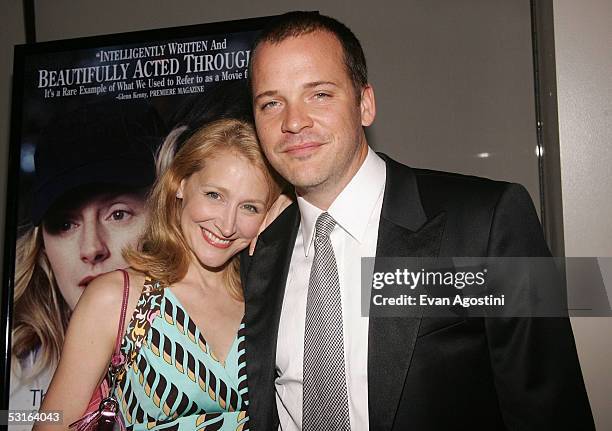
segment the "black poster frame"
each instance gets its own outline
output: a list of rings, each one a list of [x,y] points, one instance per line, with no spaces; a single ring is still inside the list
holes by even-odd
[[[186,40],[220,35],[247,32],[257,32],[267,24],[273,16],[255,18],[131,32],[35,43],[15,46],[12,91],[10,138],[7,173],[8,177],[7,184],[2,289],[0,293],[0,332],[2,336],[0,343],[2,354],[0,358],[1,385],[0,400],[0,410],[5,410],[9,408],[11,368],[11,349],[13,314],[13,305],[16,246],[19,224],[20,163],[23,140],[23,128],[25,103],[24,98],[26,86],[32,84],[25,81],[25,69],[27,60],[40,55],[62,55],[72,51],[101,49],[107,47],[127,46],[141,44],[163,43],[167,41]]]

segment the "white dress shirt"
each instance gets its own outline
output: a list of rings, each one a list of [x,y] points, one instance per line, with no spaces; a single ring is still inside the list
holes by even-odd
[[[368,430],[368,390],[367,379],[368,329],[369,317],[361,317],[361,257],[371,257],[375,256],[386,174],[386,163],[369,148],[367,156],[359,170],[329,208],[328,212],[337,223],[330,236],[338,267],[342,304],[345,362],[350,423],[353,430]],[[313,239],[316,220],[323,211],[299,196],[298,203],[301,215],[301,222],[290,264],[280,319],[276,356],[276,400],[280,423],[279,429],[285,431],[302,430],[303,371],[303,358],[306,306],[310,274],[314,254]]]

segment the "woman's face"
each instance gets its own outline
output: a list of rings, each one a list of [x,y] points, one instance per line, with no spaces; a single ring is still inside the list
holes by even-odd
[[[84,289],[93,278],[102,273],[125,267],[126,263],[122,256],[122,249],[128,246],[136,246],[146,224],[146,215],[144,193],[124,192],[103,192],[99,191],[94,194],[80,193],[76,196],[72,195],[65,198],[50,211],[43,222],[43,234],[44,248],[60,290],[68,305],[73,310]]]
[[[220,268],[234,255],[245,248],[256,235],[265,215],[270,191],[269,187],[261,170],[243,157],[231,151],[224,151],[207,161],[204,168],[182,181],[177,196],[183,202],[180,222],[182,231],[188,245],[201,265],[210,268]]]

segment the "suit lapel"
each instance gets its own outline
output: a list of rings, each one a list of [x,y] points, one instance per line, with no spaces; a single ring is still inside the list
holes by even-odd
[[[245,288],[245,337],[246,363],[249,391],[249,409],[251,413],[251,429],[266,430],[274,428],[276,406],[274,391],[276,346],[279,323],[288,270],[300,221],[298,205],[294,203],[281,214],[259,237],[256,252],[249,263],[249,268],[256,268],[256,272],[247,268]]]
[[[387,176],[378,236],[376,257],[434,257],[438,255],[446,218],[444,212],[428,220],[421,202],[415,176],[411,169],[399,164],[385,156],[381,155],[387,164]],[[391,430],[405,380],[409,367],[420,323],[420,318],[371,317],[369,322],[368,345],[368,398],[370,430],[374,431]]]

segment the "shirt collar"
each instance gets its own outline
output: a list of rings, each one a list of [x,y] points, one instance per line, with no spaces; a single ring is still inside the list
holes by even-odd
[[[362,165],[347,185],[336,198],[327,211],[334,219],[338,225],[357,241],[361,243],[365,235],[369,220],[384,189],[386,177],[386,163],[369,147],[368,153]],[[297,200],[301,215],[301,231],[305,256],[308,256],[314,234],[316,220],[323,211],[299,196]]]

